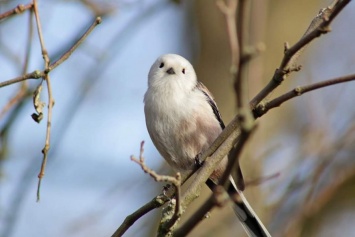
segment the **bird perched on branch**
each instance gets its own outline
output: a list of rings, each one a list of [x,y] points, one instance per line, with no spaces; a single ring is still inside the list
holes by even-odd
[[[167,54],[159,57],[151,67],[148,77],[148,88],[144,96],[146,125],[151,138],[158,151],[172,168],[177,171],[182,172],[194,169],[197,156],[207,150],[225,127],[215,102],[211,94],[208,90],[202,83],[198,81],[193,66],[184,58],[175,54]],[[235,202],[234,210],[249,236],[258,237],[271,236],[268,232],[252,209],[241,191],[236,186],[233,179],[231,177],[231,187],[227,190],[230,195],[238,193],[239,197]],[[209,178],[211,182],[217,184],[223,173],[228,162],[227,157],[225,157]]]

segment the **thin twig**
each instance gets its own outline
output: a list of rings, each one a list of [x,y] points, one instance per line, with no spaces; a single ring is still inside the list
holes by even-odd
[[[21,4],[14,8],[8,11],[1,14],[0,15],[0,20],[2,20],[6,18],[10,18],[8,17],[18,14],[20,14],[27,10],[32,8],[33,7],[33,3],[30,3],[26,5]]]
[[[177,173],[175,177],[157,174],[154,170],[151,169],[145,164],[144,159],[143,152],[144,154],[144,141],[142,141],[140,147],[140,152],[139,159],[137,159],[133,156],[131,156],[131,160],[140,165],[143,171],[151,176],[155,181],[160,182],[168,182],[173,184],[175,188],[175,199],[176,201],[173,215],[169,218],[165,221],[167,222],[163,221],[160,226],[160,231],[166,234],[168,233],[178,220],[180,218],[181,212],[181,196],[180,198],[181,192],[181,176],[179,172]]]
[[[45,73],[44,77],[43,77],[46,82],[47,86],[48,100],[48,104],[47,125],[45,143],[43,150],[42,148],[43,157],[40,171],[38,175],[37,201],[37,203],[40,199],[40,190],[42,178],[44,177],[45,173],[45,169],[47,161],[48,154],[50,147],[51,128],[52,114],[52,110],[54,103],[53,95],[52,90],[51,84],[50,77],[48,73]],[[37,0],[33,0],[33,7],[36,21],[37,29],[41,47],[41,50],[45,65],[45,71],[47,71],[49,67],[50,63],[48,52],[45,46],[39,14],[37,2]]]
[[[180,183],[179,178],[173,177],[174,176],[161,175],[157,174],[154,170],[150,169],[145,163],[143,155],[144,151],[144,141],[142,141],[140,147],[140,152],[139,159],[138,159],[133,156],[132,155],[130,159],[136,163],[139,164],[143,171],[151,176],[155,181],[160,182],[167,182],[171,183],[176,186],[180,186]],[[176,175],[179,176],[181,175]]]
[[[50,61],[47,50],[46,49],[43,36],[41,23],[38,9],[37,0],[33,0],[33,8],[35,16],[37,28],[38,34],[39,37],[42,54],[45,64],[45,68],[47,69],[50,63]]]
[[[354,81],[355,79],[355,74],[351,74],[351,75],[339,77],[337,78],[324,81],[304,86],[301,86],[297,87],[290,91],[264,104],[259,104],[253,111],[254,117],[256,118],[260,117],[266,113],[271,109],[278,107],[285,102],[293,98],[301,95],[308,92],[322,88],[345,82]]]
[[[280,176],[280,172],[278,172],[264,177],[258,178],[248,181],[245,182],[245,185],[246,187],[251,186],[257,186],[268,181],[276,178]]]
[[[38,79],[44,77],[45,75],[44,71],[36,70],[34,71],[20,76],[6,81],[0,83],[0,88],[3,87],[16,83],[26,80],[31,79]]]
[[[59,65],[61,64],[70,57],[70,56],[78,47],[87,37],[93,30],[96,26],[100,24],[102,21],[101,17],[96,17],[95,21],[92,24],[87,30],[78,40],[73,46],[56,61],[49,66],[48,70],[50,71],[54,69]]]

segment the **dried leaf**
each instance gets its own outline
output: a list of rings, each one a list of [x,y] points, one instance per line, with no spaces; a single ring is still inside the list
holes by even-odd
[[[43,109],[45,105],[45,103],[44,102],[40,100],[40,95],[43,87],[41,83],[36,89],[34,92],[33,97],[33,101],[34,107],[36,111],[39,114],[34,113],[31,115],[34,120],[38,123],[42,120],[43,116]]]

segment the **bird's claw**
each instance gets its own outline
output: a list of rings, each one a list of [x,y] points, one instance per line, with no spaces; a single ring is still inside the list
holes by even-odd
[[[197,168],[201,168],[204,162],[205,161],[201,161],[201,155],[203,154],[199,153],[195,156],[195,165]]]

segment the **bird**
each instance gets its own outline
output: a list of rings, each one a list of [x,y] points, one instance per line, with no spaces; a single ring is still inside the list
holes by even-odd
[[[151,67],[148,74],[148,88],[144,96],[144,109],[146,125],[148,132],[153,143],[161,155],[173,169],[181,173],[192,170],[196,167],[196,158],[209,147],[222,131],[225,127],[216,103],[208,89],[198,80],[194,69],[190,62],[182,56],[175,54],[164,54],[157,58]],[[243,194],[242,190],[239,190],[232,177],[230,177],[231,184],[227,191],[230,195],[234,194],[238,194],[239,198],[235,201],[233,208],[235,213],[239,219],[247,234],[252,237],[266,237],[271,236],[252,208]],[[228,158],[225,156],[206,182],[210,188],[218,183],[228,163]]]

